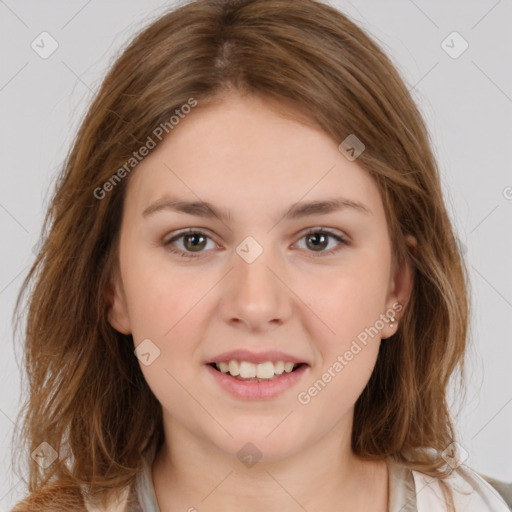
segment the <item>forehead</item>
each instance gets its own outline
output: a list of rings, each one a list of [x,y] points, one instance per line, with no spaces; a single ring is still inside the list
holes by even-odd
[[[254,96],[242,97],[235,95],[215,104],[195,107],[138,166],[131,177],[128,193],[132,201],[136,195],[139,209],[145,209],[150,201],[155,201],[165,194],[190,200],[202,200],[235,208],[260,208],[259,214],[268,208],[282,210],[284,206],[303,200],[314,200],[341,196],[367,204],[374,211],[381,207],[378,188],[371,176],[354,161],[348,160],[338,149],[339,141],[334,140],[312,121],[308,120],[306,112],[297,110],[288,102],[281,105]]]

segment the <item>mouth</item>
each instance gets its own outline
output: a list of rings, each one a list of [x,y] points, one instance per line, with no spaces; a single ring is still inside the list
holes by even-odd
[[[244,361],[230,360],[232,361],[224,361],[217,363],[213,362],[207,364],[216,371],[234,379],[245,382],[267,382],[276,380],[296,371],[301,367],[308,366],[307,363],[297,363],[280,361],[274,362],[269,361],[262,363],[256,364]]]
[[[278,379],[282,376],[294,372],[303,366],[309,366],[305,363],[289,363],[288,367],[285,363],[279,366],[279,362],[275,364],[271,364],[263,363],[263,365],[254,365],[257,369],[247,368],[243,363],[236,365],[228,363],[208,363],[208,365],[218,372],[237,380],[245,382],[266,382]],[[259,370],[257,366],[265,366]],[[260,377],[259,375],[266,375]]]
[[[263,363],[257,364],[241,361],[232,360],[217,363],[211,362],[204,364],[213,380],[214,386],[218,386],[234,398],[248,401],[274,399],[297,386],[309,373],[310,365],[306,363],[278,362],[267,361]]]

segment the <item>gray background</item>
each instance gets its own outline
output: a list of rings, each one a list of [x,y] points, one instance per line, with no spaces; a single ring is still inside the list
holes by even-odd
[[[469,357],[467,396],[456,421],[462,447],[470,454],[466,464],[496,478],[512,481],[512,339],[512,172],[511,168],[512,74],[512,0],[458,1],[395,0],[387,1],[329,1],[359,23],[384,47],[403,76],[426,119],[440,166],[446,200],[468,263],[473,287],[472,346]],[[21,377],[13,349],[12,310],[19,287],[34,257],[32,249],[37,242],[51,187],[85,110],[109,65],[134,32],[174,3],[167,1],[113,1],[0,0],[0,139],[1,143],[0,184],[0,331],[3,353],[0,363],[0,427],[2,443],[0,449],[0,508],[7,511],[22,494],[24,488],[10,469],[11,437],[21,398]],[[48,59],[42,59],[30,46],[43,30],[49,32],[60,46]],[[447,54],[441,43],[456,30],[470,46],[457,59]],[[463,42],[452,37],[446,42],[457,52]],[[454,392],[454,410],[458,410],[459,396]]]

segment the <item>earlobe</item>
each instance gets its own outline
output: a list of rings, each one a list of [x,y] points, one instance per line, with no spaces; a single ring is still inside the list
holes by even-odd
[[[108,320],[112,327],[122,334],[131,334],[131,329],[128,312],[124,291],[119,279],[113,278],[105,291],[105,295],[108,311]]]
[[[406,259],[399,268],[396,269],[390,284],[390,291],[388,299],[390,307],[394,304],[398,303],[401,308],[396,310],[393,321],[387,325],[386,330],[390,331],[386,337],[393,335],[396,331],[410,299],[414,283],[414,269],[409,259]],[[411,235],[406,235],[406,242],[412,253],[417,249],[417,241],[415,237]]]
[[[409,258],[407,258],[399,272],[396,289],[397,299],[403,307],[405,309],[410,299],[414,283],[414,268]],[[411,235],[406,235],[406,243],[412,253],[415,253],[417,246],[417,241],[415,237]],[[403,316],[403,314],[399,316]]]

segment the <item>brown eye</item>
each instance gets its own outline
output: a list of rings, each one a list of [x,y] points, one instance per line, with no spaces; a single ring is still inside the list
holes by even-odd
[[[320,229],[311,230],[300,239],[306,239],[306,250],[309,252],[318,253],[313,256],[327,256],[337,252],[344,246],[348,245],[348,241],[340,235],[332,233],[328,231]],[[330,240],[334,240],[339,243],[329,250],[325,250],[329,245]]]
[[[329,236],[327,236],[323,233],[317,232],[306,236],[307,243],[308,247],[316,251],[324,249],[328,244],[328,240]]]
[[[200,233],[193,234],[183,235],[184,245],[185,249],[194,252],[200,252],[205,246],[207,237]]]
[[[213,241],[209,236],[200,231],[189,230],[189,231],[177,235],[162,243],[169,251],[185,258],[193,258],[209,252],[206,248],[208,241]],[[342,236],[325,230],[318,229],[311,230],[302,237],[301,240],[306,239],[306,251],[312,253],[317,253],[313,256],[328,256],[338,251],[344,246],[349,245],[348,241]],[[338,242],[333,248],[326,250],[329,246],[330,240],[334,240]]]
[[[163,242],[163,245],[171,252],[187,258],[199,257],[204,253],[209,252],[206,248],[208,242],[213,240],[203,232],[190,230],[175,236]]]

